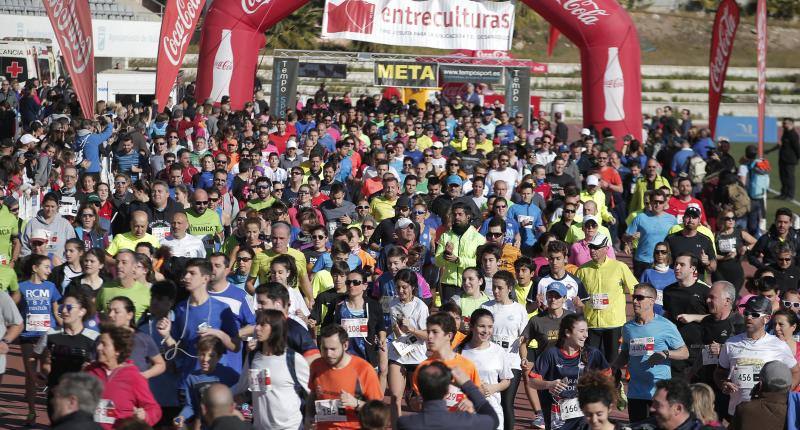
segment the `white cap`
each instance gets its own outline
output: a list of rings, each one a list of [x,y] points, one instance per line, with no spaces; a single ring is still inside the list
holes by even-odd
[[[592,134],[588,128],[584,128],[580,131],[580,135],[583,136],[588,136]]]
[[[584,226],[587,222],[592,221],[594,221],[598,226],[601,225],[600,221],[597,216],[592,215],[588,215],[583,218],[583,222]]]
[[[589,175],[586,180],[586,183],[587,187],[590,186],[595,186],[599,185],[599,178],[595,175]]]
[[[399,218],[395,226],[396,229],[403,229],[413,225],[413,221],[408,218],[402,217],[404,218]]]
[[[291,139],[289,140],[288,141],[286,147],[287,149],[292,148],[298,148],[297,142],[295,140]]]
[[[20,142],[24,145],[26,145],[32,143],[38,143],[40,140],[32,135],[30,134],[25,134],[20,137]]]
[[[44,229],[38,229],[34,230],[30,238],[30,240],[43,240],[47,241],[49,240],[48,235],[48,231]]]
[[[594,238],[587,244],[594,247],[604,247],[608,246],[608,238],[604,235],[599,233],[594,236]]]

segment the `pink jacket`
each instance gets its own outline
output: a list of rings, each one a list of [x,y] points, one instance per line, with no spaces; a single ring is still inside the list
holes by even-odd
[[[86,367],[85,371],[93,375],[102,381],[104,385],[102,400],[111,400],[114,404],[114,410],[117,422],[122,419],[134,416],[134,408],[144,408],[146,415],[146,422],[151,426],[155,425],[160,419],[162,414],[161,409],[151,393],[147,380],[142,376],[136,366],[130,360],[109,373],[106,367],[98,362],[94,362]],[[106,424],[100,424],[106,430],[112,429],[116,425]]]

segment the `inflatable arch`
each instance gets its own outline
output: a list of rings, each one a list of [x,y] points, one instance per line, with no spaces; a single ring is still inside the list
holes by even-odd
[[[629,134],[639,139],[642,133],[640,51],[638,36],[630,15],[614,0],[521,0],[553,25],[579,48],[581,60],[583,119],[585,125],[594,125],[598,131],[608,126],[617,138]],[[258,52],[266,43],[264,33],[287,16],[306,4],[309,0],[221,0],[213,2],[206,16],[201,39],[196,92],[199,100],[216,99],[228,93],[233,109],[241,109],[246,101],[252,98],[252,86],[258,59]]]

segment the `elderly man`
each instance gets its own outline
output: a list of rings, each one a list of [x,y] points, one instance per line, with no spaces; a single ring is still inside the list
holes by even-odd
[[[169,246],[172,256],[188,258],[202,258],[206,257],[206,250],[201,239],[193,235],[187,233],[189,226],[188,216],[184,212],[179,212],[174,215],[171,225],[171,235],[160,240],[161,246]]]
[[[160,246],[159,240],[153,235],[147,233],[148,221],[148,216],[145,211],[137,210],[132,213],[130,227],[130,231],[126,233],[115,235],[107,251],[108,255],[113,258],[121,249],[135,250],[137,244],[143,242],[149,243],[157,248]]]
[[[307,261],[305,256],[302,251],[289,247],[289,242],[291,234],[291,227],[285,222],[280,221],[272,224],[271,229],[271,238],[272,248],[262,252],[256,253],[246,285],[247,292],[255,292],[255,282],[258,278],[263,281],[270,279],[270,265],[273,259],[280,255],[286,254],[294,259],[298,270],[298,281],[300,289],[304,296],[310,309],[313,304],[313,296],[310,282],[307,271]]]
[[[208,194],[205,190],[199,189],[193,193],[192,200],[192,207],[187,214],[189,225],[188,233],[198,237],[202,239],[207,254],[213,253],[222,242],[223,230],[219,215],[214,211],[208,210],[210,203]]]
[[[203,393],[201,405],[202,416],[207,425],[209,430],[248,430],[252,428],[250,424],[240,420],[231,391],[226,385],[219,383],[215,383],[208,386]]]
[[[53,430],[102,430],[101,426],[94,422],[94,414],[100,399],[103,389],[102,381],[87,373],[67,373],[61,377],[59,384],[52,388],[53,394],[51,401],[53,410],[52,423]]]
[[[731,426],[731,430],[762,429],[775,429],[786,428],[789,392],[792,387],[792,371],[787,365],[778,361],[765,363],[759,374],[759,382],[754,391],[753,400],[740,404],[736,409]]]

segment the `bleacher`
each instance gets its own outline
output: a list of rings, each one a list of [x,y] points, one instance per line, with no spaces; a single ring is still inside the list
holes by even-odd
[[[114,0],[89,0],[90,9],[93,18],[99,19],[120,20],[134,20],[136,14],[131,10],[124,6],[120,5]],[[0,0],[0,14],[6,14],[36,16],[47,16],[46,12],[41,0]]]

